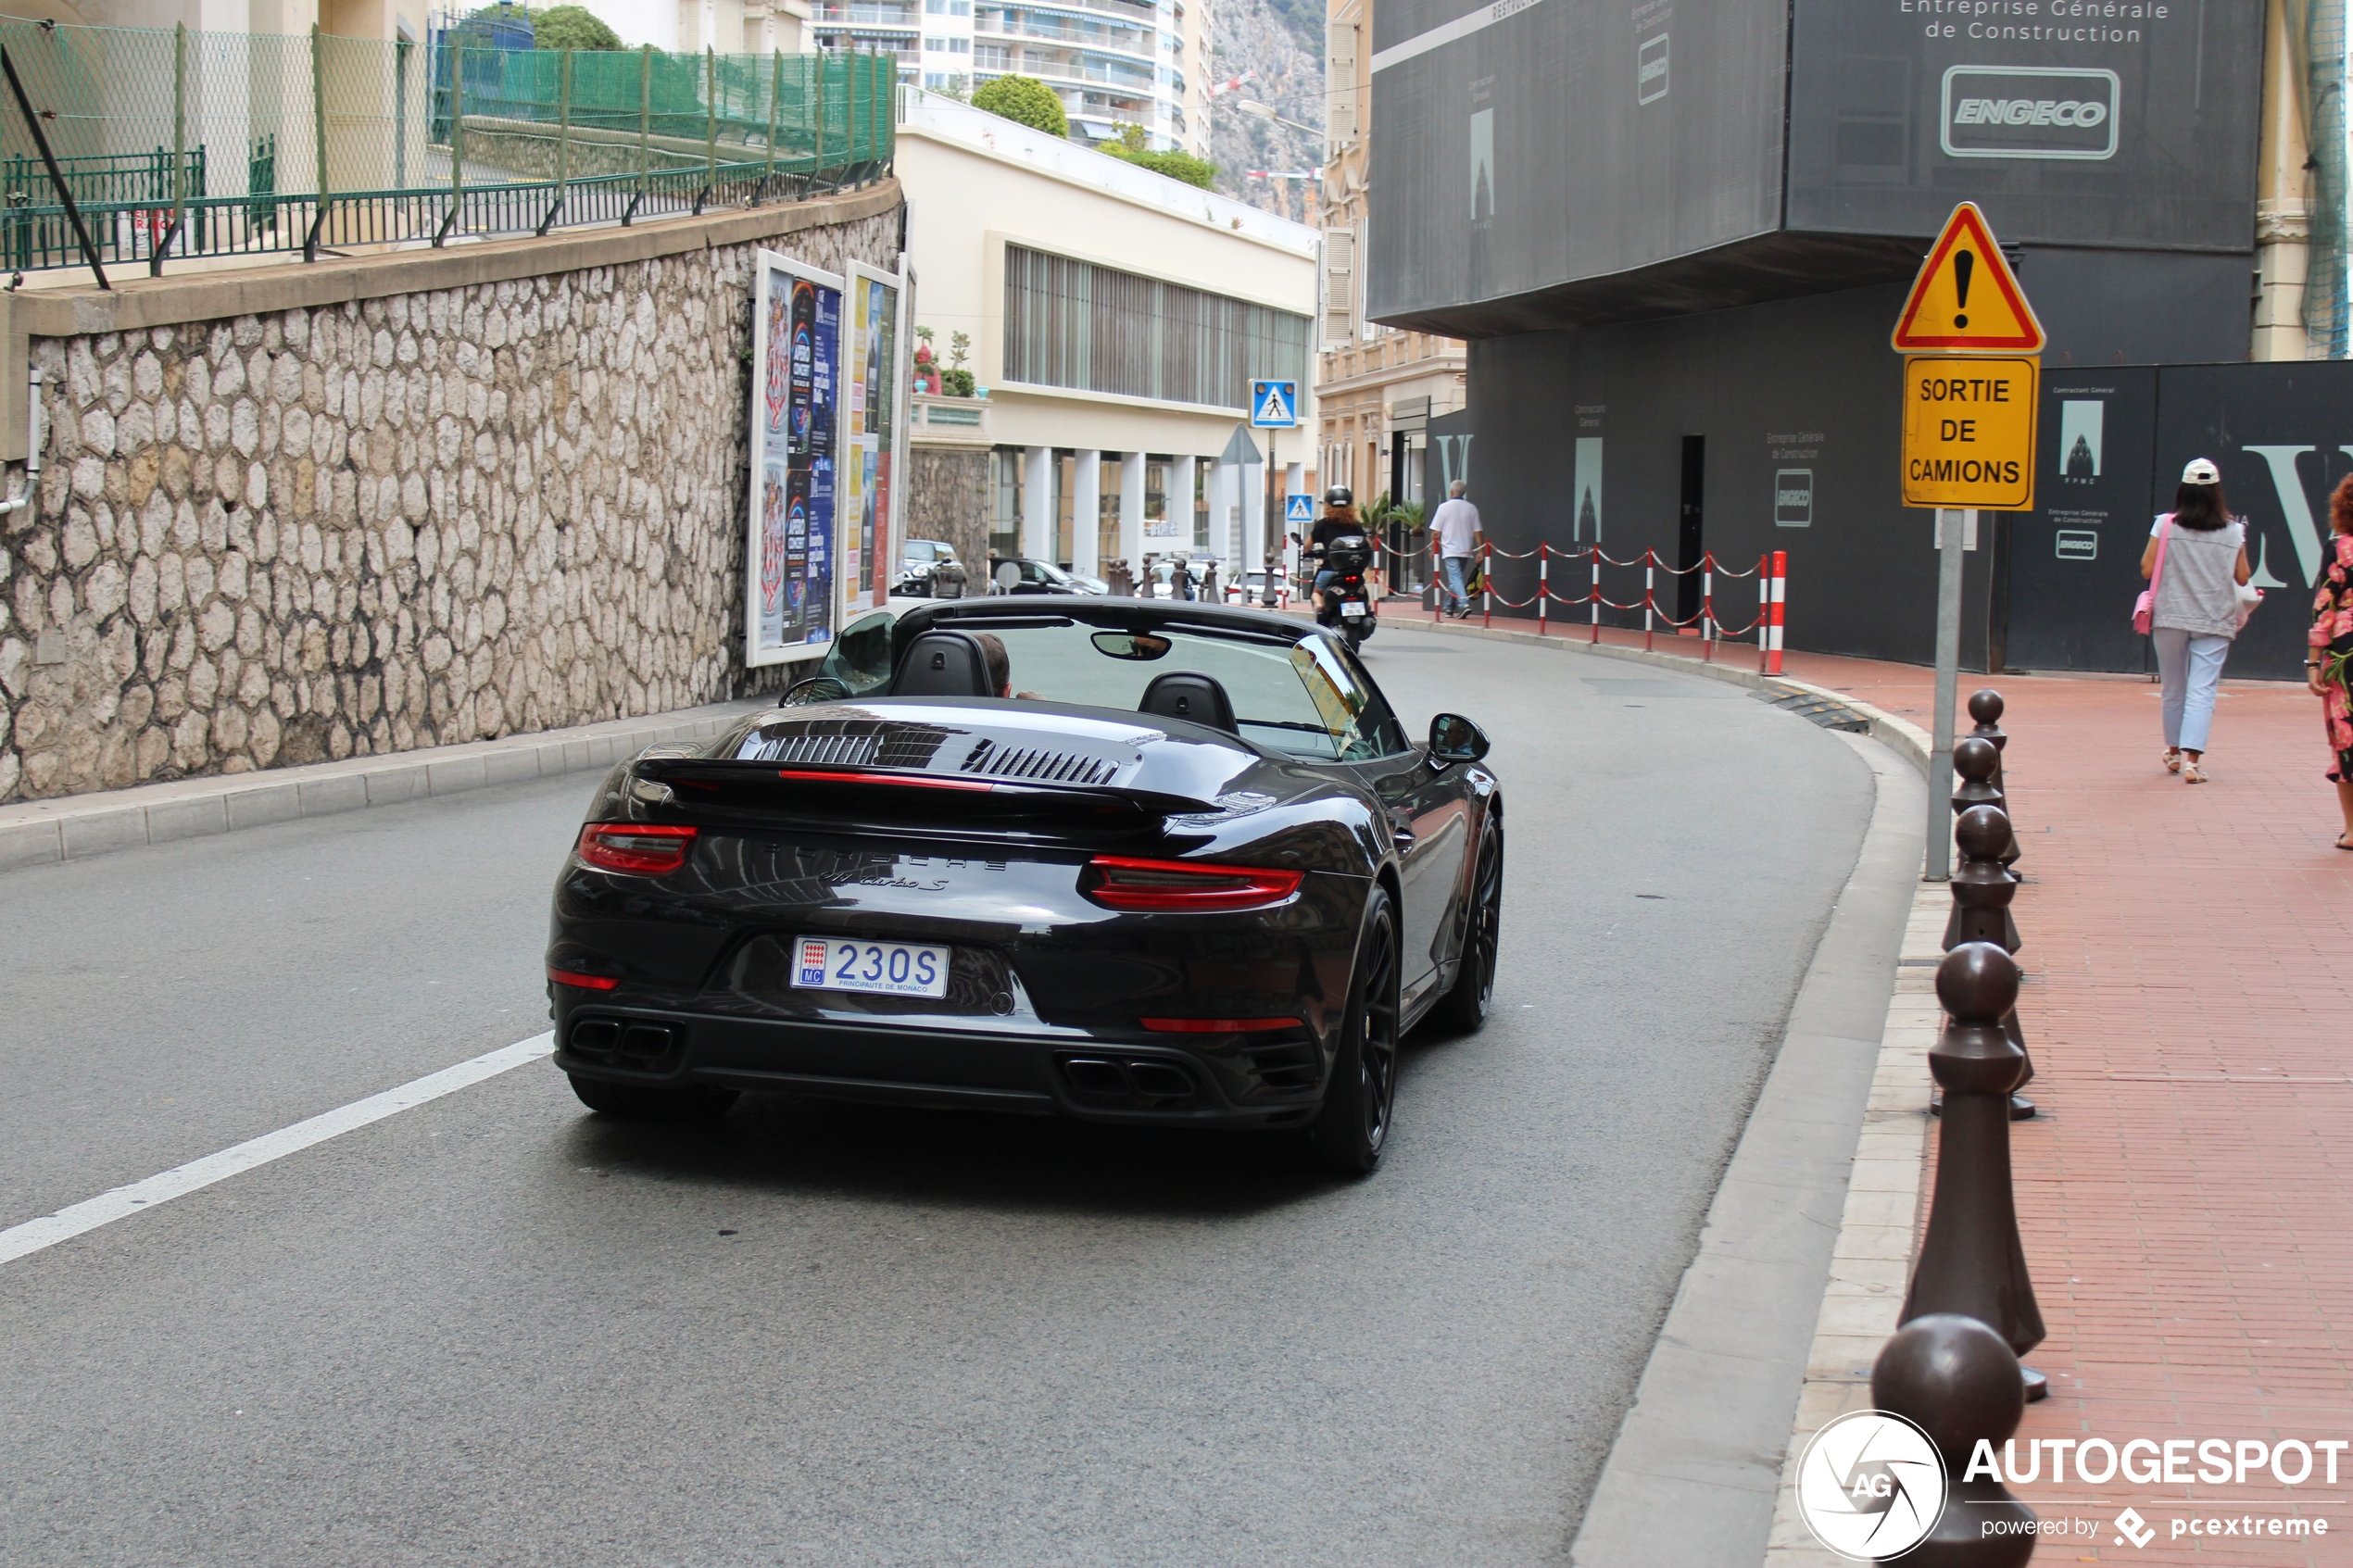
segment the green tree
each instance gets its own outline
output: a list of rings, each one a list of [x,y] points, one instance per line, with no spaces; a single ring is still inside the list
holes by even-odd
[[[1068,120],[1059,97],[1041,82],[1026,76],[1011,75],[992,80],[972,94],[973,106],[1057,137],[1068,137]]]
[[[1118,139],[1100,144],[1098,150],[1158,173],[1203,189],[1212,189],[1216,165],[1181,151],[1155,152],[1150,148],[1143,127],[1133,124],[1122,125]]]
[[[542,50],[618,51],[623,46],[617,33],[600,19],[580,5],[565,5],[532,13],[535,46]]]

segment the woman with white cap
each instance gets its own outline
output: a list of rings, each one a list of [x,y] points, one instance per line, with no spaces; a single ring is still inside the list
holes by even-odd
[[[2217,690],[2227,653],[2240,624],[2238,588],[2248,582],[2251,571],[2245,548],[2245,527],[2226,508],[2216,464],[2201,457],[2185,466],[2172,511],[2157,518],[2140,566],[2153,586],[2152,636],[2161,674],[2164,740],[2163,765],[2191,784],[2207,782],[2202,761],[2207,747]]]

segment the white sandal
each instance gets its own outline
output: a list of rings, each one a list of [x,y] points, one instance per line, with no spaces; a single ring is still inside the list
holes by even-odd
[[[2208,782],[2208,776],[2202,767],[2200,760],[2192,760],[2184,758],[2182,774],[2184,783],[2194,784]]]
[[[2161,754],[2160,760],[2167,771],[2179,773],[2183,764],[2183,757],[2179,747],[2168,747]]]

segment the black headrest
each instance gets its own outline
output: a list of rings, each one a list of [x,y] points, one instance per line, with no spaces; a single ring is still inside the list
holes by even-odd
[[[1238,724],[1228,694],[1218,681],[1203,674],[1174,671],[1155,677],[1148,685],[1139,704],[1139,711],[1182,720],[1238,734]]]
[[[986,661],[981,646],[971,634],[951,631],[926,631],[914,639],[900,660],[889,690],[892,696],[993,696],[1000,695],[988,681]]]

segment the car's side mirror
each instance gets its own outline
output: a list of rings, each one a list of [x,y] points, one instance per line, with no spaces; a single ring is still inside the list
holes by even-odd
[[[1491,743],[1478,726],[1466,718],[1453,713],[1441,713],[1432,720],[1428,734],[1428,750],[1432,764],[1441,766],[1461,762],[1477,762],[1488,754]]]

